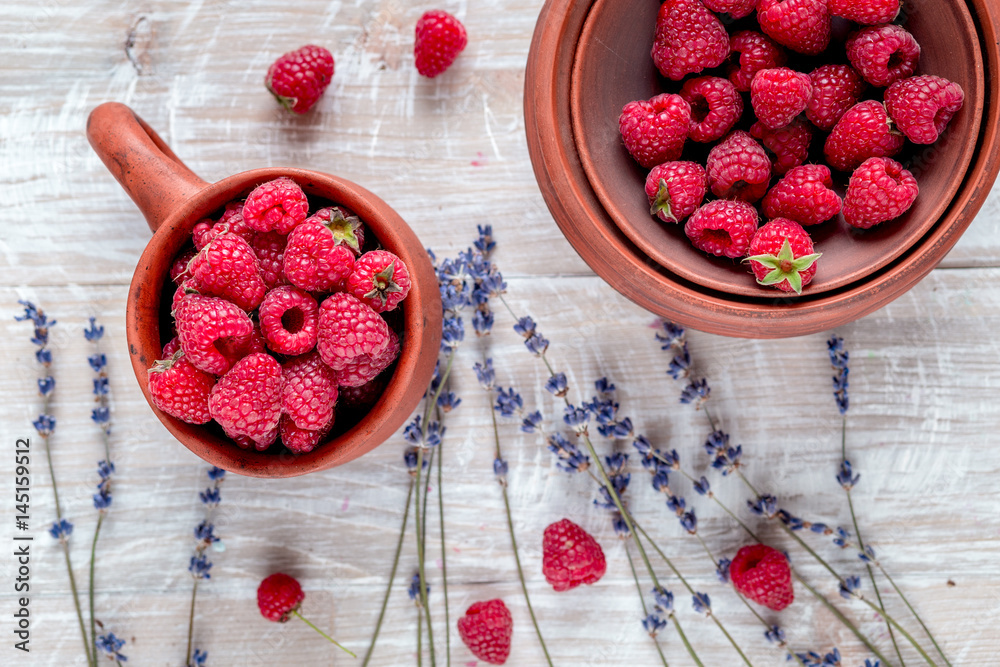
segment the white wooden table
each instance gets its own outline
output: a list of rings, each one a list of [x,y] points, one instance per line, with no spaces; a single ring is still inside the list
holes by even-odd
[[[13,454],[16,438],[31,437],[39,403],[29,324],[15,321],[18,299],[31,299],[60,323],[52,331],[58,427],[52,441],[63,506],[76,527],[71,544],[78,582],[83,582],[96,513],[90,503],[102,448],[90,418],[91,376],[82,329],[91,315],[106,326],[114,423],[115,497],[98,549],[96,608],[106,628],[127,640],[128,665],[183,665],[191,581],[187,569],[207,466],[174,441],[146,407],[130,368],[123,334],[127,283],[150,233],[135,208],[90,150],[83,133],[87,113],[104,100],[131,104],[199,175],[210,181],[253,167],[291,165],[335,173],[373,189],[397,209],[438,256],[450,256],[473,241],[477,224],[493,223],[512,307],[534,316],[552,343],[550,357],[569,377],[575,401],[603,374],[618,384],[623,411],[661,447],[677,448],[690,468],[705,471],[705,416],[677,403],[678,386],[664,372],[668,361],[653,338],[654,319],[596,278],[559,234],[534,181],[524,138],[522,87],[530,37],[542,0],[443,1],[469,28],[469,47],[449,73],[432,81],[418,77],[412,63],[412,26],[426,6],[396,0],[131,2],[44,0],[6,4],[0,20],[0,182],[3,201],[0,279],[0,325],[7,360],[1,382],[3,519],[0,523],[0,665],[85,665],[60,550],[44,531],[54,513],[50,476],[36,451],[32,471],[31,653],[14,650]],[[916,288],[885,309],[840,330],[852,354],[848,446],[862,478],[855,494],[864,531],[957,665],[993,665],[1000,647],[1000,527],[997,496],[1000,369],[1000,197],[994,195],[946,261]],[[349,647],[365,652],[387,579],[406,492],[400,436],[355,463],[304,478],[269,481],[228,476],[216,525],[227,549],[213,555],[212,578],[199,589],[195,645],[209,652],[209,665],[356,664],[296,621],[279,627],[260,618],[253,595],[260,579],[278,569],[298,576],[307,592],[304,612]],[[622,548],[588,478],[561,473],[537,436],[523,436],[508,422],[501,430],[510,464],[510,493],[532,599],[556,665],[657,665],[659,661],[640,624],[642,614]],[[849,521],[843,493],[833,478],[839,462],[839,419],[831,394],[825,334],[784,341],[733,340],[691,332],[696,368],[711,379],[714,412],[745,449],[748,477],[800,515],[842,524]],[[488,401],[469,367],[486,352],[496,360],[500,384],[519,386],[528,405],[554,414],[542,367],[524,351],[507,315],[498,311],[496,332],[485,344],[469,340],[460,353],[453,385],[464,401],[448,418],[443,461],[451,622],[474,600],[505,598],[516,627],[510,666],[544,665],[518,586],[498,488],[493,481]],[[697,541],[686,536],[637,465],[628,494],[633,512],[702,591],[755,665],[783,665],[782,655],[764,642],[761,626],[715,578]],[[609,571],[596,586],[556,595],[540,575],[541,530],[562,516],[574,519],[604,543]],[[337,61],[334,82],[313,113],[294,118],[277,107],[261,83],[268,64],[281,53],[311,42],[329,46]],[[793,647],[824,653],[838,646],[850,667],[870,655],[800,587],[794,607],[771,618],[785,626]],[[416,610],[405,593],[417,559],[409,537],[373,665],[415,664]],[[656,564],[677,597],[680,617],[706,666],[735,666],[739,659],[712,624],[695,614],[677,582]],[[676,488],[696,504],[704,537],[714,550],[731,556],[745,538],[680,480]],[[796,565],[819,589],[836,599],[836,583],[772,525],[763,534],[789,550]],[[890,654],[885,628],[865,607],[837,600],[839,606]],[[429,574],[439,663],[445,647],[440,571],[432,558]],[[743,489],[710,474],[719,496],[746,516]],[[857,560],[810,536],[839,569],[861,574]],[[659,637],[672,666],[692,663],[670,630]],[[452,631],[452,664],[477,664]],[[914,628],[898,598],[889,595],[889,610]],[[436,555],[438,527],[431,523],[428,548]],[[921,664],[909,649],[906,664]]]

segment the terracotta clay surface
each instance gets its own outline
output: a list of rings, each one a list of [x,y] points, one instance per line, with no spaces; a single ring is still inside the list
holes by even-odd
[[[130,288],[126,319],[130,357],[135,375],[146,398],[149,402],[147,370],[159,357],[165,337],[160,328],[168,302],[162,298],[173,257],[186,244],[197,221],[222,208],[229,201],[245,197],[255,186],[283,175],[294,179],[311,198],[320,198],[341,204],[356,212],[385,248],[397,254],[407,265],[414,283],[403,307],[402,351],[392,378],[378,403],[353,428],[313,451],[303,455],[265,453],[240,449],[210,425],[198,426],[184,423],[151,407],[161,421],[179,441],[204,460],[232,472],[255,477],[287,477],[322,470],[351,461],[382,443],[404,423],[421,399],[432,374],[440,343],[442,310],[434,269],[419,239],[393,209],[374,194],[353,183],[327,174],[299,169],[274,168],[246,171],[209,185],[184,166],[159,137],[126,106],[107,102],[92,111],[88,124],[88,138],[101,159],[138,206],[155,232],[138,263]]]
[[[997,52],[993,6],[983,1],[943,8],[931,2],[913,2],[907,25],[925,45],[920,68],[962,82],[969,100],[939,145],[903,156],[920,166],[921,194],[917,205],[904,219],[864,234],[837,229],[842,221],[826,223],[815,234],[818,248],[825,253],[816,283],[796,300],[759,289],[738,264],[709,258],[692,248],[679,228],[665,227],[651,217],[641,187],[646,173],[631,160],[617,135],[617,116],[626,101],[650,97],[664,88],[649,59],[647,37],[622,40],[619,35],[644,35],[638,24],[654,25],[656,9],[637,2],[634,13],[602,0],[549,0],[536,25],[526,76],[525,110],[529,149],[543,195],[562,231],[588,264],[621,293],[649,310],[709,332],[746,337],[787,337],[825,330],[872,312],[908,290],[939,262],[969,224],[989,190],[1000,165],[994,155],[998,119]]]

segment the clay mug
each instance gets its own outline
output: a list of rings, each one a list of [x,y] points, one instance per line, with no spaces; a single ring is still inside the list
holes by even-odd
[[[105,103],[92,110],[87,125],[88,140],[102,161],[139,208],[154,234],[139,260],[128,293],[126,321],[130,359],[141,390],[158,418],[181,443],[206,462],[235,473],[259,477],[288,477],[326,469],[353,460],[384,442],[406,421],[420,401],[434,371],[440,345],[442,310],[435,272],[426,251],[413,231],[387,203],[366,189],[330,174],[295,168],[268,168],[246,171],[209,184],[191,171],[149,126],[128,107],[118,103]],[[148,388],[148,368],[161,356],[162,345],[170,336],[166,311],[173,289],[168,273],[177,253],[189,242],[194,224],[223,208],[227,202],[243,198],[258,185],[281,176],[291,177],[310,197],[345,206],[359,216],[383,247],[399,256],[411,272],[412,288],[402,306],[402,349],[393,375],[375,406],[351,428],[308,454],[294,455],[284,450],[279,454],[240,449],[213,424],[199,426],[185,423],[153,407]]]

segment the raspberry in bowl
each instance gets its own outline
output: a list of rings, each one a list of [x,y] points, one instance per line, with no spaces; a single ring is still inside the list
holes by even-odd
[[[87,124],[91,144],[143,213],[154,234],[139,261],[129,292],[126,322],[131,361],[140,387],[159,419],[178,440],[205,461],[240,475],[287,478],[347,463],[378,446],[402,426],[420,400],[434,370],[441,333],[441,303],[433,267],[419,239],[391,207],[361,186],[328,174],[293,168],[251,170],[209,185],[187,169],[154,132],[126,106],[111,102],[94,109]],[[336,331],[331,322],[349,320],[353,311],[364,311],[371,329],[364,346],[352,345],[354,332]],[[310,258],[319,228],[331,238],[331,256],[344,260],[339,265]],[[181,397],[174,417],[169,399]],[[207,389],[208,421],[203,409]]]

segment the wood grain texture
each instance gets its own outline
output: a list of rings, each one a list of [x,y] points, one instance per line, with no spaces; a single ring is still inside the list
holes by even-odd
[[[0,383],[0,440],[11,449],[16,438],[31,436],[38,403],[29,326],[13,320],[19,299],[32,299],[60,323],[53,329],[58,429],[52,443],[63,505],[76,527],[71,545],[79,579],[96,517],[90,503],[102,447],[90,418],[91,376],[82,329],[91,315],[106,325],[114,424],[115,502],[102,536],[96,607],[107,629],[128,639],[129,665],[182,665],[191,579],[187,572],[206,466],[171,439],[140,396],[125,350],[124,309],[129,279],[149,233],[136,210],[87,146],[83,128],[88,110],[105,100],[125,101],[155,127],[195,172],[210,181],[256,166],[293,165],[336,173],[370,188],[391,203],[438,255],[449,256],[471,243],[477,224],[493,223],[512,309],[535,317],[551,343],[550,360],[570,378],[572,400],[589,397],[595,378],[606,375],[618,385],[622,411],[659,446],[676,448],[692,471],[708,474],[719,497],[786,549],[809,582],[836,598],[836,583],[772,526],[762,526],[744,510],[744,489],[709,473],[701,444],[709,430],[704,415],[676,402],[680,387],[664,374],[668,360],[653,338],[655,320],[594,277],[561,236],[542,201],[528,161],[521,110],[524,61],[541,0],[491,0],[445,3],[469,28],[470,46],[447,76],[422,81],[412,68],[411,27],[423,8],[396,0],[341,2],[213,2],[43,2],[7,8],[0,23],[0,184],[6,196],[0,242],[0,329],[9,354]],[[957,665],[993,665],[1000,642],[1000,525],[995,517],[1000,376],[1000,189],[941,268],[889,307],[840,330],[852,353],[848,446],[862,479],[856,493],[863,530]],[[196,645],[209,651],[211,665],[355,664],[299,623],[267,624],[255,610],[253,594],[261,577],[280,569],[300,577],[307,592],[304,612],[352,649],[364,652],[380,605],[407,491],[399,436],[345,467],[287,481],[227,477],[216,525],[226,551],[213,554],[213,578],[199,590]],[[556,665],[657,665],[624,555],[590,480],[559,472],[541,440],[502,423],[515,523],[533,601]],[[749,478],[802,517],[838,525],[850,521],[836,474],[840,421],[831,394],[824,335],[781,341],[734,340],[690,332],[696,371],[711,379],[713,412],[744,448]],[[503,596],[512,610],[516,627],[510,665],[533,667],[545,664],[521,599],[493,472],[489,403],[470,368],[485,353],[495,358],[499,383],[520,389],[527,407],[557,419],[559,410],[542,387],[546,375],[499,310],[496,330],[488,341],[469,340],[460,352],[452,386],[464,401],[446,420],[444,488],[452,623],[471,601]],[[0,663],[46,666],[83,665],[61,554],[43,530],[53,514],[51,480],[36,452],[32,480],[32,653],[23,656],[5,644]],[[685,534],[637,465],[628,494],[632,510],[699,590],[710,593],[717,613],[757,666],[786,664],[763,639],[762,627],[715,578],[699,543]],[[327,44],[338,61],[334,83],[314,113],[296,119],[281,113],[260,83],[273,58],[308,41]],[[540,576],[540,532],[565,515],[595,534],[608,551],[609,573],[594,587],[555,595]],[[870,656],[799,587],[795,608],[766,618],[785,625],[793,647],[825,652],[837,645],[851,667]],[[373,665],[415,665],[415,609],[405,592],[417,561],[409,538]],[[678,597],[678,616],[707,666],[728,667],[739,661],[715,626],[694,614],[680,585],[656,561],[657,570]],[[702,536],[714,551],[730,556],[744,541],[732,523],[676,477],[673,488],[697,508]],[[438,654],[445,648],[436,522],[431,522],[431,586]],[[10,638],[14,561],[0,556],[0,630]],[[888,652],[884,627],[864,607],[837,601]],[[820,536],[805,536],[841,569],[860,575],[856,561]],[[671,666],[692,664],[673,631],[660,637]],[[476,664],[452,632],[453,664]],[[3,488],[12,489],[13,455],[0,457]],[[890,610],[913,627],[897,598],[888,597]],[[9,545],[14,527],[10,508],[0,538]],[[598,442],[602,453],[628,445]]]

